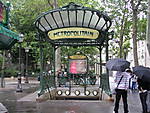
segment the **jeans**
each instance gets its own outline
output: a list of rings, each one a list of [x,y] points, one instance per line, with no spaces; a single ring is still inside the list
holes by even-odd
[[[116,95],[115,108],[114,109],[115,113],[118,113],[119,105],[119,103],[122,96],[124,108],[124,113],[128,113],[128,109],[127,98],[127,90],[120,89],[116,89]]]
[[[147,92],[141,92],[143,93],[139,93],[140,98],[142,106],[143,112],[143,113],[147,113],[147,106],[146,102],[147,96]]]
[[[132,90],[136,89],[136,82],[132,82]]]

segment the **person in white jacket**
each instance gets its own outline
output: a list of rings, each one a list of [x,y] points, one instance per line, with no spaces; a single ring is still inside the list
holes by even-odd
[[[116,87],[116,96],[115,103],[114,112],[117,113],[118,113],[119,105],[119,103],[121,98],[121,96],[123,101],[124,107],[124,113],[128,113],[129,111],[128,110],[127,95],[127,90],[129,87],[129,80],[131,77],[131,75],[132,71],[128,69],[129,70],[127,70],[124,72],[117,72],[116,75],[115,81],[117,86]]]

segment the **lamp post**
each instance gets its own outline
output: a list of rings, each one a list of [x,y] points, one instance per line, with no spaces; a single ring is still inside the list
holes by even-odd
[[[16,92],[22,92],[22,88],[21,79],[21,73],[22,75],[21,70],[21,48],[22,48],[21,44],[23,41],[23,34],[20,34],[19,45],[19,59],[18,57],[19,61],[19,73],[17,74],[18,78],[18,83],[17,87]]]
[[[29,83],[28,76],[28,57],[29,49],[31,48],[27,47],[25,48],[26,58],[26,66],[25,79],[25,83]]]
[[[5,51],[3,51],[3,56],[2,65],[1,78],[1,88],[4,88],[5,86],[4,71],[5,65],[4,67],[5,63]]]
[[[9,16],[10,10],[10,2],[8,1],[6,1],[7,8],[6,9],[6,25],[8,28],[9,22],[9,18],[10,14]]]

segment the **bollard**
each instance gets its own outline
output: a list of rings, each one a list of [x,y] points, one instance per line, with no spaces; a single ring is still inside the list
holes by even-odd
[[[18,82],[16,92],[22,92],[22,88],[21,79],[21,73],[18,73]]]

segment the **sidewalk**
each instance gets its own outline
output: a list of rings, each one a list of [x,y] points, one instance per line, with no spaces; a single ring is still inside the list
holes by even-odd
[[[5,80],[5,87],[3,88],[0,87],[0,90],[13,90],[17,88],[18,80],[17,78],[7,78],[3,79]],[[21,85],[22,83],[22,88],[25,89],[29,89],[27,88],[33,87],[39,84],[40,82],[39,81],[35,79],[30,79],[29,77],[29,83],[25,83],[25,78],[22,78]]]
[[[22,104],[18,104],[16,108],[16,112],[14,113],[111,113],[113,112],[114,104],[114,103],[109,101],[103,100],[104,101],[96,100],[97,101],[93,100],[47,100],[49,101],[39,103],[35,102],[28,102],[30,101],[19,102],[17,102]],[[128,113],[142,113],[141,106],[139,99],[138,94],[137,92],[131,93],[133,92],[130,92],[128,98],[129,110],[130,112]],[[120,105],[119,113],[123,113],[123,105],[121,100]],[[27,108],[30,108],[30,111],[33,111],[31,112],[29,112]]]
[[[37,92],[35,92],[39,87],[39,81],[35,80],[31,80],[29,81],[30,85],[29,84],[25,84],[24,81],[22,81],[23,85],[23,92],[21,93],[16,93],[17,82],[16,80],[6,81],[6,88],[0,88],[0,103],[1,103],[8,109],[9,113],[111,113],[113,112],[114,104],[112,101],[105,100],[99,101],[101,100],[50,100],[43,102],[40,103],[35,101],[35,99],[37,96]],[[128,98],[129,110],[130,112],[128,113],[140,113],[142,112],[140,100],[139,99],[138,92],[129,92]],[[120,113],[123,113],[123,105],[121,100],[120,105],[120,110],[119,108]],[[113,88],[113,80],[109,80],[112,82],[111,84]]]
[[[5,78],[5,87],[3,88],[0,87],[0,104],[1,104],[0,108],[0,113],[4,113],[1,110],[3,110],[5,107],[5,110],[8,110],[9,112],[10,113],[15,113],[14,111],[16,108],[17,100],[18,100],[28,95],[33,93],[34,92],[39,89],[39,81],[38,81],[35,79],[33,79],[29,78],[29,83],[27,84],[23,78],[22,81],[22,88],[23,92],[20,93],[16,92],[18,82],[17,78]],[[33,97],[30,98],[33,99]]]

